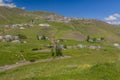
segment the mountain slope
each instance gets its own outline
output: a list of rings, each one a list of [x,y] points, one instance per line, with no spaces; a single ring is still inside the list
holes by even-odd
[[[54,13],[38,11],[27,11],[16,8],[0,7],[0,41],[1,39],[0,46],[0,80],[17,80],[31,80],[72,80],[70,79],[77,80],[79,79],[84,80],[116,80],[120,80],[119,74],[120,68],[119,70],[120,65],[119,60],[120,62],[120,49],[117,49],[119,48],[112,45],[114,44],[118,46],[120,43],[120,26],[111,25],[99,20],[91,19],[85,19],[67,18],[63,16]],[[64,56],[60,57],[56,56],[52,57],[53,52],[51,52],[51,45],[55,45],[52,42],[53,38],[54,38],[58,41],[62,40],[61,41],[62,46],[59,47],[65,46],[63,47],[65,48],[62,52]],[[9,42],[5,41],[5,35],[14,37],[14,39],[11,39]],[[101,38],[105,40],[103,40],[91,42],[85,40],[89,37],[91,40],[101,39]],[[39,37],[43,36],[47,38],[45,39],[38,39],[38,35]],[[21,42],[19,43],[15,43],[12,41],[16,41],[16,40]],[[20,37],[20,39],[15,39],[15,36]],[[7,69],[10,68],[10,70],[2,71],[1,70]],[[66,57],[71,57],[68,59],[64,57]],[[27,64],[25,63],[29,64],[31,65],[25,65]],[[18,26],[18,25],[22,25],[23,26]],[[13,27],[8,27],[8,26],[12,26]],[[38,63],[38,62],[42,62],[43,63]],[[20,64],[22,64],[21,66],[20,68]]]
[[[48,18],[45,16],[55,15],[57,14],[47,12],[39,11],[26,11],[22,9],[16,8],[12,8],[0,6],[0,24],[11,24],[20,23],[29,22],[30,20],[38,18],[43,19]]]
[[[100,37],[104,37],[108,40],[113,41],[119,41],[120,39],[120,34],[119,36],[120,32],[120,27],[113,25],[108,24],[104,22],[97,20],[82,20],[78,21],[73,21],[70,23],[74,26],[74,30],[76,30],[80,32],[85,35],[88,35],[92,37],[97,37],[95,38]]]
[[[35,31],[33,32],[39,32],[38,29],[39,28],[38,25],[43,23],[47,23],[51,25],[50,28],[52,28],[48,31],[52,30],[52,33],[58,38],[74,40],[80,41],[84,41],[88,35],[94,38],[104,37],[106,39],[112,41],[119,41],[120,37],[120,27],[111,25],[106,23],[102,21],[91,19],[77,19],[77,20],[73,18],[69,18],[72,20],[70,21],[64,17],[60,15],[58,15],[54,13],[39,11],[28,11],[30,12],[20,9],[16,8],[0,7],[0,24],[11,24],[24,23],[28,23],[32,20],[34,20],[35,24],[36,27],[38,27],[34,29]],[[42,33],[47,33],[47,30],[44,32]],[[67,23],[65,22],[68,21]],[[39,30],[41,31],[40,28]],[[26,35],[28,35],[27,33]],[[49,35],[49,32],[48,33]]]
[[[27,19],[26,18],[26,17],[22,15],[25,13],[27,12],[21,9],[15,8],[4,7],[0,6],[0,24],[5,24],[12,23],[20,21]],[[21,20],[21,19],[22,19],[23,20]]]
[[[110,48],[113,44],[114,43],[120,43],[120,28],[119,26],[111,25],[99,20],[91,19],[78,19],[72,18],[66,19],[64,16],[58,15],[54,13],[45,12],[37,11],[25,11],[20,9],[14,8],[0,7],[0,21],[1,19],[0,24],[4,27],[0,27],[0,35],[2,36],[9,35],[13,35],[15,36],[20,34],[21,35],[26,37],[26,39],[21,39],[22,44],[15,44],[8,42],[0,42],[0,65],[12,64],[22,60],[20,53],[22,52],[24,56],[26,59],[27,60],[35,59],[36,60],[50,57],[50,52],[34,52],[31,50],[36,49],[46,49],[46,45],[47,45],[51,44],[51,40],[54,36],[57,39],[62,39],[65,41],[61,44],[68,46],[71,46],[80,44],[91,45],[108,46],[109,44]],[[96,39],[104,38],[104,41],[103,41],[92,43],[86,41],[87,37],[88,35],[89,37],[95,40]],[[19,23],[24,28],[20,29],[20,27],[14,28],[5,28],[4,25],[14,25]],[[47,39],[49,40],[38,40],[37,36],[39,35],[39,36],[43,35],[49,38]],[[46,24],[50,26],[40,26],[40,24]],[[33,26],[27,26],[32,24],[30,22],[33,20],[35,22],[31,25]],[[109,48],[108,51],[113,49]],[[83,52],[80,53],[84,53],[84,50]],[[27,25],[23,25],[26,24],[28,24]],[[77,54],[79,52],[78,50]],[[15,56],[18,55],[17,57]]]

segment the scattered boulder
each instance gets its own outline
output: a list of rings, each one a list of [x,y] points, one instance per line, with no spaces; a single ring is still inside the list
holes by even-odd
[[[19,36],[6,35],[4,36],[0,36],[0,42],[13,42],[20,43],[19,38]]]
[[[118,47],[116,48],[120,49],[120,44],[116,43],[114,43],[113,46]]]
[[[45,26],[46,27],[50,27],[50,25],[45,23],[46,24],[39,24],[39,26],[44,27]]]
[[[10,28],[14,28],[12,29],[17,28],[19,27],[18,24],[14,24],[10,26]]]
[[[120,44],[116,43],[114,43],[113,46],[118,47],[120,46]]]
[[[85,48],[87,46],[80,44],[78,44],[77,47],[80,48]]]
[[[4,37],[2,36],[0,36],[0,41],[3,41]]]
[[[21,30],[24,30],[26,28],[24,27],[20,27]]]
[[[22,42],[19,40],[13,40],[12,43],[20,44]]]
[[[4,36],[4,37],[7,43],[8,42],[9,42],[13,40],[13,39],[12,35],[8,35]]]
[[[27,43],[27,41],[23,41],[23,43]]]
[[[91,46],[87,47],[90,49],[94,49],[98,50],[101,49],[101,46]]]
[[[67,49],[71,49],[82,48],[86,48],[91,49],[98,50],[102,48],[101,46],[92,46],[94,45],[88,46],[80,44],[77,45],[71,46],[67,46],[66,45]]]
[[[96,46],[90,46],[87,48],[92,49],[96,49]]]

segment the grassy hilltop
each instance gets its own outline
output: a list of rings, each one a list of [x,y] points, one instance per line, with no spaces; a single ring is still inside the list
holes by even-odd
[[[54,13],[38,11],[27,11],[20,9],[16,8],[0,7],[0,36],[11,35],[20,35],[25,38],[19,40],[23,43],[18,44],[10,42],[0,42],[0,66],[3,66],[17,63],[21,62],[28,61],[34,60],[35,61],[51,58],[51,54],[50,49],[46,46],[50,44],[51,44],[51,39],[53,36],[57,39],[61,39],[63,40],[62,44],[65,46],[71,47],[71,46],[76,48],[70,48],[62,51],[64,56],[71,56],[71,58],[69,59],[59,60],[55,60],[48,62],[38,63],[34,63],[30,65],[23,66],[5,71],[0,71],[0,80],[57,80],[110,80],[120,80],[119,74],[120,70],[119,68],[120,66],[119,60],[120,56],[120,50],[116,47],[113,46],[114,43],[120,43],[120,28],[119,26],[111,25],[99,20],[91,19],[75,19],[64,21],[66,20],[64,16],[58,15]],[[20,27],[14,28],[6,28],[3,26],[8,25],[10,26],[16,24],[26,24],[28,25],[23,25],[24,29],[20,29]],[[43,35],[47,37],[49,38],[46,40],[38,40],[37,37],[39,35]],[[90,49],[89,46],[99,46],[102,48],[100,49]],[[75,47],[79,44],[86,46],[85,48],[81,48]],[[95,42],[90,42],[86,41],[88,37],[88,36]],[[40,26],[40,24],[47,24],[50,26]],[[103,38],[102,39],[104,40],[97,41],[95,40]]]

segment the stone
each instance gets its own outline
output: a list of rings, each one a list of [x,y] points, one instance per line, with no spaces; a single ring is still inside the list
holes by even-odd
[[[20,27],[21,31],[22,30],[26,29],[24,27]]]
[[[3,36],[0,36],[0,41],[4,40],[3,39]]]
[[[13,40],[12,43],[20,44],[22,42],[19,40]]]
[[[85,48],[85,46],[81,44],[78,44],[77,47],[80,48]]]
[[[116,43],[114,43],[113,46],[118,47],[120,46],[120,44]]]
[[[49,27],[51,25],[47,24],[39,24],[39,26],[44,27],[44,26]]]
[[[4,37],[7,42],[9,42],[13,40],[13,37],[10,35],[7,35],[5,36]]]

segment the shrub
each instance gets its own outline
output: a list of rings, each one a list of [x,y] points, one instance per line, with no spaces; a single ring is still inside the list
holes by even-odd
[[[67,47],[67,45],[64,45],[65,50]]]
[[[35,62],[35,59],[31,59],[30,62]]]
[[[27,36],[22,34],[18,34],[19,38],[22,39],[27,39]]]
[[[36,51],[40,49],[37,48],[33,48],[32,51]]]
[[[102,42],[104,39],[104,37],[101,37]]]
[[[86,41],[89,42],[90,38],[90,36],[88,34]]]
[[[93,42],[96,42],[98,40],[95,38],[93,38]]]

